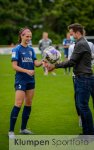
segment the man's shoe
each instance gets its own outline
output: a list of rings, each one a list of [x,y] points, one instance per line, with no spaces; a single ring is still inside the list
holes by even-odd
[[[13,131],[9,131],[11,132],[8,132],[9,139],[15,139],[15,135]]]
[[[30,130],[26,129],[22,129],[24,130],[20,130],[20,134],[29,135],[33,134]]]

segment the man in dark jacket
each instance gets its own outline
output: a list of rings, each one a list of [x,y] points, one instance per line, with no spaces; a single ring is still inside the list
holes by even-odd
[[[74,24],[70,24],[68,28],[70,32],[72,32],[73,35],[76,40],[76,44],[75,45],[74,50],[70,59],[71,60],[65,61],[67,62],[62,62],[58,64],[52,65],[45,64],[48,68],[49,71],[53,70],[55,68],[62,68],[73,67],[73,71],[75,75],[76,94],[77,96],[76,104],[78,107],[79,108],[82,121],[82,125],[83,133],[81,134],[88,135],[94,135],[93,119],[91,111],[89,107],[89,101],[91,90],[94,91],[94,78],[93,73],[91,67],[91,51],[89,46],[86,40],[83,35],[84,31],[84,27],[80,24],[76,23]]]

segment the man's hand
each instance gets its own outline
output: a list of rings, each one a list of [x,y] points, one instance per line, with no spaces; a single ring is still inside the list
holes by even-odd
[[[46,67],[49,72],[54,70],[55,69],[55,65],[51,64],[48,62],[44,60],[43,63],[43,67]]]
[[[47,69],[48,63],[46,60],[43,60],[42,63],[43,67],[46,67]]]
[[[55,69],[55,65],[53,64],[48,64],[47,68],[49,72],[54,70]]]

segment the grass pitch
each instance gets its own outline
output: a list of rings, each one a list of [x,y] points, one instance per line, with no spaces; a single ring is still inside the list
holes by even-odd
[[[43,73],[43,69],[41,68],[36,68],[36,77],[35,75],[36,80],[36,84],[35,95],[33,100],[32,111],[28,124],[28,129],[32,130],[35,134],[42,135],[72,135],[81,133],[81,129],[78,125],[78,118],[76,113],[74,101],[73,90],[72,75],[64,75],[64,69],[57,69],[56,72],[57,76],[52,76],[52,74],[47,75],[49,76],[44,76]],[[7,135],[9,127],[9,123],[10,113],[14,104],[15,93],[14,88],[14,79],[15,71],[13,71],[11,64],[11,56],[9,55],[0,55],[0,103],[1,101],[0,110],[0,149],[7,150],[8,150],[8,137]],[[21,119],[22,109],[21,109],[16,125],[15,129],[15,133],[18,134],[20,129],[21,123]],[[94,112],[92,108],[92,101],[90,100],[91,109],[92,109],[94,116]],[[38,55],[39,60],[40,59],[40,55]]]

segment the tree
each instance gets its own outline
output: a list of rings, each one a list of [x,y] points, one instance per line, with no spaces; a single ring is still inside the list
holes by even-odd
[[[94,31],[94,16],[93,18],[94,11],[94,7],[93,9],[94,4],[94,0],[84,0],[86,1],[78,0],[30,0],[0,0],[0,44],[7,44],[16,43],[19,29],[25,26],[27,26],[31,28],[33,33],[33,43],[37,45],[39,38],[40,40],[43,31],[48,31],[51,39],[52,39],[54,43],[60,43],[62,39],[65,35],[67,31],[67,27],[69,24],[77,22],[82,24],[85,28],[88,35],[93,35]]]

